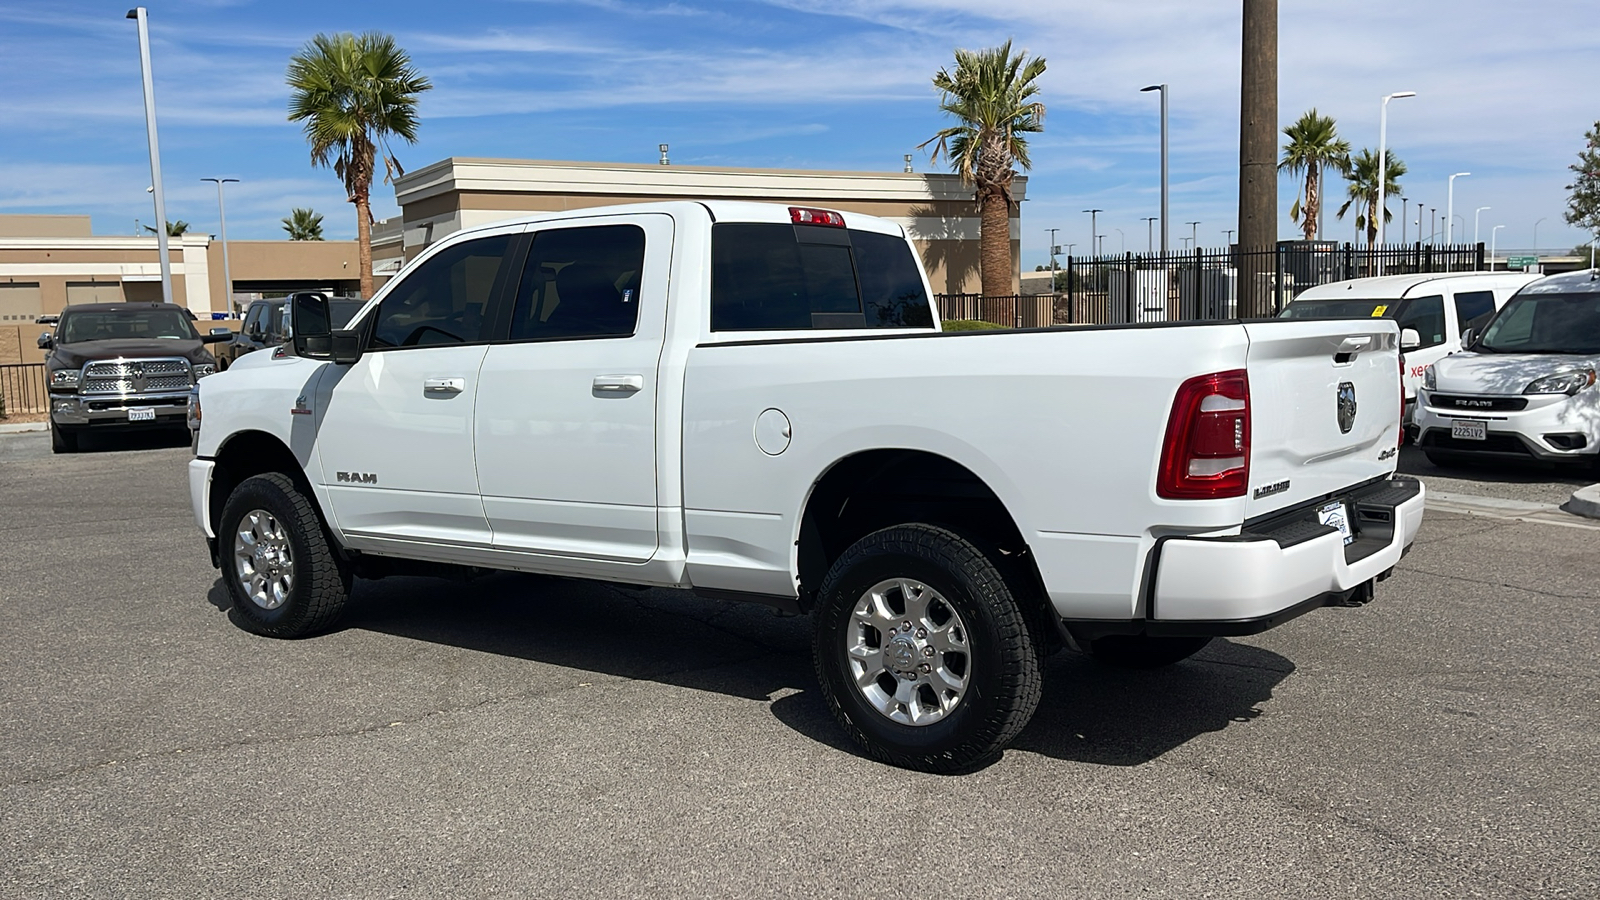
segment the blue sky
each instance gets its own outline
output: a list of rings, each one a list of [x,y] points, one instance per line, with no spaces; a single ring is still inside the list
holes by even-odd
[[[420,142],[396,151],[409,169],[452,155],[653,163],[663,141],[678,164],[899,171],[903,153],[916,152],[918,169],[933,167],[916,146],[944,125],[928,80],[957,46],[984,47],[1007,39],[1045,58],[1046,131],[1032,140],[1034,168],[1023,213],[1025,269],[1044,262],[1050,226],[1081,253],[1090,239],[1086,208],[1099,207],[1106,251],[1144,248],[1147,217],[1158,213],[1158,101],[1137,88],[1161,80],[1172,85],[1172,244],[1194,227],[1202,246],[1219,246],[1236,219],[1239,2],[971,0],[742,0],[488,0],[364,3],[227,0],[154,0],[149,7],[168,215],[217,232],[215,190],[202,176],[237,177],[228,197],[230,238],[282,238],[279,221],[295,205],[324,212],[328,237],[352,237],[355,217],[331,171],[311,169],[300,129],[285,120],[287,58],[318,31],[380,29],[394,34],[436,86],[423,100]],[[1586,238],[1561,220],[1572,163],[1600,109],[1592,83],[1600,53],[1600,26],[1586,1],[1537,0],[1508,7],[1485,0],[1378,2],[1351,0],[1336,14],[1285,1],[1280,12],[1280,119],[1286,124],[1311,105],[1338,118],[1342,134],[1358,147],[1377,145],[1379,97],[1403,89],[1420,94],[1390,105],[1389,143],[1410,167],[1404,193],[1444,212],[1446,177],[1457,170],[1456,207],[1469,240],[1480,205],[1483,241],[1501,224],[1500,247],[1531,248],[1537,219],[1541,247],[1569,247]],[[3,0],[0,20],[0,212],[90,213],[97,233],[127,233],[152,219],[135,30],[125,3]],[[373,204],[379,217],[396,212],[391,188],[377,187]],[[1283,236],[1297,185],[1286,178],[1280,184]],[[1329,214],[1327,236],[1347,240],[1354,227]]]

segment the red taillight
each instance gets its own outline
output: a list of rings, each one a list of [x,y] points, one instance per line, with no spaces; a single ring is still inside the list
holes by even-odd
[[[845,222],[841,213],[820,209],[790,207],[789,211],[791,215],[791,221],[796,224],[821,225],[835,227],[845,227]]]
[[[1170,414],[1157,479],[1157,496],[1169,499],[1213,499],[1243,496],[1247,491],[1250,447],[1250,424],[1248,378],[1245,370],[1235,370],[1190,378],[1179,387]]]

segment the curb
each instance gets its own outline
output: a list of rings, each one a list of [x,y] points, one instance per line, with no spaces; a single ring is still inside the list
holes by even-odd
[[[1561,506],[1565,511],[1581,516],[1600,519],[1600,484],[1592,484],[1574,491],[1567,503]]]
[[[49,427],[48,423],[42,422],[36,423],[0,423],[0,434],[47,431]]]

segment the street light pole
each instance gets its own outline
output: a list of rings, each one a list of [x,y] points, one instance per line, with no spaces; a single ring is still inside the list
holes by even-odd
[[[1535,222],[1533,229],[1533,247],[1536,257],[1538,254],[1539,246],[1537,237],[1539,224],[1548,217],[1542,217]]]
[[[1049,256],[1052,279],[1051,284],[1051,292],[1054,293],[1056,289],[1056,274],[1057,270],[1056,257],[1058,248],[1055,241],[1055,235],[1061,229],[1055,228],[1048,229],[1050,236],[1050,251]]]
[[[1481,212],[1493,208],[1489,206],[1478,207],[1474,216],[1474,245],[1478,244],[1480,235],[1479,226]]]
[[[1090,241],[1091,254],[1097,254],[1096,240],[1098,235],[1097,228],[1097,213],[1105,210],[1095,208],[1082,211],[1091,215],[1091,243]]]
[[[126,18],[136,20],[139,41],[144,100],[154,202],[154,210],[157,223],[156,230],[163,301],[170,304],[174,301],[164,203],[164,193],[161,175],[152,73],[149,46],[147,12],[143,6],[127,11]]]
[[[1231,247],[1233,242],[1232,235],[1235,233],[1236,229],[1224,229],[1225,233],[1227,236],[1227,246]]]
[[[1164,83],[1141,88],[1141,92],[1160,91],[1160,219],[1163,224],[1161,251],[1164,257],[1168,251],[1169,246],[1168,235],[1169,210],[1168,121],[1168,85]]]
[[[1491,272],[1494,270],[1494,261],[1496,257],[1497,235],[1498,231],[1506,226],[1502,225],[1493,226],[1491,234],[1490,267]]]
[[[1201,223],[1199,221],[1185,222],[1191,226],[1191,247],[1198,250],[1197,235],[1197,225]]]
[[[1387,107],[1391,99],[1415,97],[1415,91],[1403,91],[1385,95],[1382,99],[1380,114],[1380,139],[1378,151],[1379,164],[1377,206],[1374,215],[1377,220],[1377,242],[1379,249],[1376,270],[1378,275],[1383,274],[1383,261],[1382,248],[1385,242],[1386,208],[1385,198],[1386,178],[1386,141]]]
[[[1472,173],[1463,172],[1452,174],[1448,180],[1446,230],[1446,246],[1453,242],[1453,183],[1456,178],[1468,176]]]
[[[1435,214],[1437,209],[1429,206],[1430,233],[1428,242],[1433,243],[1438,229],[1438,219]]]
[[[1141,220],[1147,222],[1147,253],[1153,252],[1153,223],[1158,217],[1142,217]]]
[[[1125,245],[1125,235],[1122,229],[1114,227],[1114,230],[1118,231],[1119,235],[1119,254],[1126,254]]]
[[[220,225],[220,234],[223,254],[226,309],[231,314],[236,313],[233,297],[231,274],[229,263],[223,184],[228,183],[238,183],[240,179],[230,178],[213,178],[200,179],[216,183],[218,196]]]
[[[1407,244],[1406,229],[1408,214],[1408,198],[1402,195],[1402,245]]]

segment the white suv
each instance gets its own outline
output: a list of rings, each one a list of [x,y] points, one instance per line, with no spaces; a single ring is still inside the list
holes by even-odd
[[[1418,443],[1435,464],[1478,458],[1594,462],[1600,455],[1600,392],[1594,388],[1600,348],[1600,271],[1591,270],[1546,278],[1519,290],[1478,336],[1469,331],[1467,350],[1434,363],[1425,373],[1416,422],[1419,430]]]

